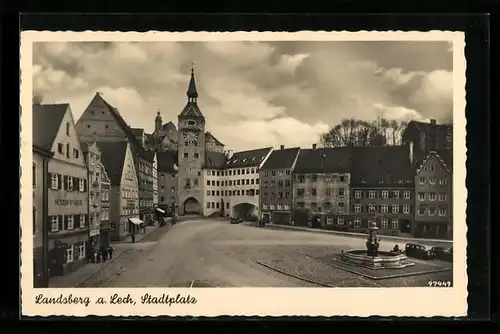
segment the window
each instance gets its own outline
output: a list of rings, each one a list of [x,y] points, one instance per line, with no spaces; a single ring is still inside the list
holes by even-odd
[[[211,207],[212,209],[215,208],[215,202],[211,202]]]
[[[421,192],[419,192],[418,195],[418,200],[420,201],[424,201],[425,199],[425,193]]]
[[[86,216],[82,214],[81,216],[80,214],[80,228],[85,228],[86,224]]]
[[[375,191],[369,191],[369,197],[370,199],[374,199],[375,197]]]
[[[62,143],[58,143],[58,153],[63,154],[64,154],[64,145]]]
[[[198,158],[199,156],[199,154],[198,153],[194,153],[194,158]]]
[[[436,193],[429,193],[429,200],[432,201],[436,201]]]
[[[420,177],[419,179],[419,183],[420,185],[424,185],[425,183],[425,177]]]
[[[316,189],[314,188],[312,189],[311,190],[311,194],[312,196],[316,196],[317,194]]]
[[[337,217],[337,224],[339,225],[343,225],[344,223],[344,219],[339,217],[338,219]]]
[[[381,208],[381,212],[383,213],[387,213],[388,211],[388,205],[382,205]]]
[[[77,259],[81,259],[85,257],[85,244],[84,242],[80,242],[80,243],[75,244],[75,249],[77,252]]]
[[[383,190],[382,193],[382,197],[383,199],[387,199],[388,197],[388,191],[387,190]]]
[[[68,142],[66,145],[66,157],[69,158],[70,158],[70,145]]]
[[[361,191],[355,191],[355,198],[357,199],[361,199]]]
[[[297,182],[300,183],[304,183],[305,181],[305,176],[303,175],[298,175],[297,178]]]
[[[198,180],[196,177],[194,180],[194,186],[198,186],[199,184]]]
[[[290,210],[290,205],[289,204],[285,204],[284,206],[284,210]]]
[[[70,124],[68,121],[66,124],[66,135],[69,136],[70,136]]]
[[[341,182],[345,182],[345,175],[340,175],[339,178],[340,183]]]
[[[394,229],[398,229],[398,219],[393,219],[392,222],[392,228]]]
[[[80,179],[79,182],[79,190],[80,192],[84,192],[85,190],[85,188],[84,183],[85,185],[84,179]],[[104,191],[103,194],[104,196]]]
[[[304,189],[297,189],[297,196],[303,196],[304,194]]]
[[[440,193],[439,196],[439,201],[446,201],[447,197],[447,194],[445,193]]]
[[[430,177],[429,180],[429,184],[431,185],[435,185],[436,183],[436,178],[434,177]]]
[[[70,230],[74,229],[74,217],[71,215],[65,217],[67,220],[67,229]]]
[[[404,192],[404,199],[410,199],[411,197],[411,192],[407,190],[405,191]]]
[[[377,209],[375,209],[375,205],[371,204],[369,204],[368,207],[369,212],[373,212]]]
[[[59,188],[59,178],[58,174],[51,173],[51,189],[56,190]]]
[[[382,218],[381,221],[381,228],[388,228],[388,219],[386,218]]]
[[[211,192],[210,190],[207,190],[207,196],[210,196]]]
[[[435,208],[429,208],[429,216],[434,216],[436,215],[436,211]]]
[[[59,229],[59,216],[52,216],[51,219],[51,232],[57,232]]]
[[[338,191],[339,197],[343,197],[345,193],[345,189],[343,188],[339,188],[339,193]]]
[[[210,202],[205,203],[207,204],[207,209],[210,209]]]
[[[355,213],[360,213],[361,211],[361,206],[360,204],[356,204],[354,207],[355,209]]]
[[[65,253],[64,262],[67,263],[73,262],[73,244],[70,244],[66,250]]]
[[[418,214],[422,216],[423,215],[425,215],[426,209],[421,207],[421,208],[418,209]]]
[[[36,185],[36,164],[34,161],[32,167],[32,171],[33,187],[37,186]]]
[[[392,213],[396,213],[395,214],[399,213],[399,205],[392,205]]]
[[[354,221],[354,227],[360,227],[361,225],[361,219],[359,218],[355,218]]]
[[[430,171],[435,171],[435,166],[434,165],[430,165],[430,167],[429,165]]]
[[[326,222],[329,226],[330,225],[333,224],[334,220],[333,217],[327,217]]]
[[[188,158],[188,153],[185,153],[183,154],[184,158]]]
[[[399,199],[400,197],[400,192],[398,191],[393,191],[393,195],[395,199]]]
[[[408,205],[403,205],[403,213],[405,214],[409,214],[410,212],[410,206]]]
[[[71,191],[73,190],[73,178],[69,176],[66,176],[66,190]]]
[[[439,211],[439,216],[443,217],[446,216],[446,209],[442,208],[440,208]]]
[[[36,234],[37,228],[37,221],[36,212],[36,208],[37,207],[33,206],[33,234]]]
[[[75,159],[79,158],[79,150],[77,149],[73,149],[73,158],[77,158]]]
[[[439,184],[442,185],[446,185],[447,183],[447,178],[442,178],[439,180]]]

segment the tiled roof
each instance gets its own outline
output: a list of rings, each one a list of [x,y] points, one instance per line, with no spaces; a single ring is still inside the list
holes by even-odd
[[[130,143],[132,148],[133,153],[139,155],[145,159],[152,162],[151,157],[145,153],[133,132],[132,129],[125,121],[119,113],[117,109],[112,106],[106,101],[102,97],[101,95],[97,93],[95,98],[100,98],[107,107],[110,112],[113,116],[121,129],[125,132],[126,136]]]
[[[206,142],[207,141],[211,139],[219,146],[223,146],[225,145],[221,142],[215,137],[213,135],[211,132],[206,132],[205,134],[206,138]]]
[[[80,146],[82,150],[82,152],[86,153],[89,152],[89,146],[90,146],[88,142],[81,141],[80,144]]]
[[[126,150],[128,142],[126,141],[118,142],[114,142],[103,141],[97,142],[97,146],[98,146],[101,152],[101,160],[105,168],[107,173],[110,180],[111,186],[120,185],[123,168],[124,163],[126,154]]]
[[[299,146],[292,148],[286,148],[274,150],[261,168],[261,170],[282,169],[291,168],[300,150]]]
[[[204,168],[209,169],[222,169],[225,167],[226,161],[226,157],[225,153],[218,152],[214,152],[206,151],[205,156],[205,163]]]
[[[269,148],[264,148],[260,149],[236,152],[227,160],[225,168],[236,168],[245,167],[258,166],[261,164],[272,149],[272,147],[267,147]]]
[[[172,121],[170,121],[162,125],[162,128],[165,129],[177,130],[176,126],[175,125]]]
[[[401,146],[365,147],[360,147],[352,148],[351,161],[351,184],[361,185],[360,184],[370,185],[387,186],[387,184],[405,186],[414,182],[414,172],[411,163],[409,149],[407,145]]]
[[[135,136],[141,137],[144,133],[144,129],[138,128],[131,128],[132,132]]]
[[[293,172],[296,173],[322,173],[349,172],[350,166],[350,157],[351,153],[350,148],[344,147],[340,148],[325,148],[305,149],[301,149]]]
[[[69,107],[69,104],[37,104],[33,106],[32,125],[32,136],[33,144],[43,149],[50,151],[58,131],[63,118]]]
[[[450,171],[453,171],[453,154],[451,149],[437,149],[439,150],[434,150],[429,152],[429,154],[425,155],[421,154],[414,157],[414,162],[413,166],[417,171],[420,167],[428,157],[432,154],[437,154],[438,158],[443,162]]]
[[[178,160],[176,151],[165,151],[163,152],[158,152],[157,155],[158,170],[159,172],[168,173],[172,173],[176,171],[174,166],[177,165],[177,160]]]
[[[204,117],[198,106],[196,102],[188,102],[181,113],[180,113],[179,117],[199,118],[203,118]]]

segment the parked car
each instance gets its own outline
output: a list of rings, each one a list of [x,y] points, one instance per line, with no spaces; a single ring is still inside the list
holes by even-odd
[[[434,256],[431,250],[431,248],[420,244],[416,244],[408,243],[405,246],[405,253],[408,257],[412,257],[426,260],[430,260],[434,259]]]
[[[452,262],[453,256],[452,248],[440,247],[432,247],[431,249],[431,253],[432,251],[434,257],[437,259],[445,261]]]
[[[241,218],[231,217],[230,222],[232,224],[237,224],[243,222],[243,218],[239,217]]]

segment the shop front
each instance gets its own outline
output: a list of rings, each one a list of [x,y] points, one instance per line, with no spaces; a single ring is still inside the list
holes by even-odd
[[[87,234],[76,234],[78,235],[65,236],[61,236],[55,239],[49,240],[49,274],[51,277],[56,276],[63,276],[74,271],[86,263],[86,259],[88,255],[87,250],[89,238]]]

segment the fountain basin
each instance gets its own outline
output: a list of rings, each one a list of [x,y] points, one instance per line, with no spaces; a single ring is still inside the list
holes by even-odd
[[[377,256],[371,256],[367,255],[367,251],[363,250],[350,250],[346,251],[342,251],[341,256],[342,261],[353,265],[360,266],[372,269],[399,269],[404,268],[415,265],[413,262],[409,261],[406,255],[402,253],[395,253],[383,251],[379,251]]]

